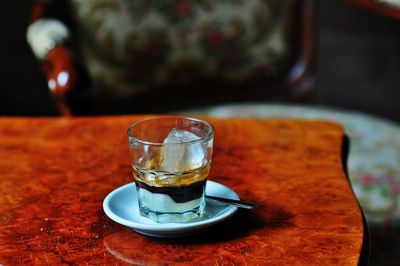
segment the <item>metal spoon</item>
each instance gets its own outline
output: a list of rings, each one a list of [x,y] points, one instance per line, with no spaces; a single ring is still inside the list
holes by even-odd
[[[206,198],[209,199],[225,203],[241,208],[250,209],[252,209],[259,206],[255,203],[254,202],[250,202],[238,200],[229,199],[225,198],[218,197],[206,195]]]

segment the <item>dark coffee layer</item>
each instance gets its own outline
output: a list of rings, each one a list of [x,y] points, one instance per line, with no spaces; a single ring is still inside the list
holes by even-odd
[[[166,186],[160,187],[150,186],[144,183],[137,180],[135,182],[137,187],[139,188],[148,190],[149,192],[163,194],[167,195],[173,199],[177,203],[183,203],[191,201],[200,198],[203,194],[205,188],[206,178],[204,180],[197,182],[191,184],[187,186]]]

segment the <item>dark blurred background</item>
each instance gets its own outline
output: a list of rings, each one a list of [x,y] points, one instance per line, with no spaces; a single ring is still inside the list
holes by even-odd
[[[351,109],[379,115],[393,120],[400,121],[400,70],[400,20],[393,19],[374,11],[356,6],[343,1],[335,1],[323,0],[318,2],[316,27],[317,35],[317,76],[315,104]],[[28,21],[29,8],[33,1],[4,1],[0,10],[1,29],[0,54],[0,116],[53,116],[57,114],[55,107],[48,92],[46,82],[26,41],[25,33]]]

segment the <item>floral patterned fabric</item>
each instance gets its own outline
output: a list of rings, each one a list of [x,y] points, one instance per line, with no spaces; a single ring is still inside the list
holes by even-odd
[[[292,21],[296,0],[283,1],[279,0],[220,0],[216,1],[204,0],[199,1],[183,0],[161,1],[117,0],[72,0],[73,8],[81,34],[80,46],[83,50],[84,60],[91,75],[96,93],[118,94],[122,96],[128,96],[155,86],[181,83],[186,81],[215,79],[224,82],[238,82],[272,77],[277,75],[286,67],[291,50],[289,46],[289,25]]]
[[[237,105],[230,105],[194,110],[185,110],[179,113],[208,115],[222,117],[292,118],[332,120],[341,123],[350,138],[350,151],[348,163],[349,177],[353,190],[364,212],[371,235],[371,252],[370,265],[399,265],[400,259],[400,142],[400,125],[393,122],[361,113],[317,107],[309,107],[273,104],[241,104]]]
[[[190,113],[198,113],[222,117],[234,116],[235,117],[281,117],[315,119],[324,119],[336,121],[343,125],[351,140],[350,154],[348,164],[350,181],[354,191],[362,207],[367,219],[370,224],[379,223],[400,223],[400,126],[391,122],[360,113],[334,110],[323,108],[313,108],[297,106],[275,105],[227,105],[208,109],[187,111]]]

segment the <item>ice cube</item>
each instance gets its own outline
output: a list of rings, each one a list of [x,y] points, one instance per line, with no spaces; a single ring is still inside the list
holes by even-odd
[[[170,145],[165,145],[162,149],[161,155],[162,159],[161,166],[162,170],[169,172],[183,172],[195,169],[201,167],[203,163],[205,156],[205,152],[201,142],[187,143],[186,144],[174,145],[180,143],[185,142],[189,142],[194,140],[198,140],[201,138],[196,135],[190,132],[183,130],[174,128],[165,139],[163,143],[166,144],[172,144]]]

